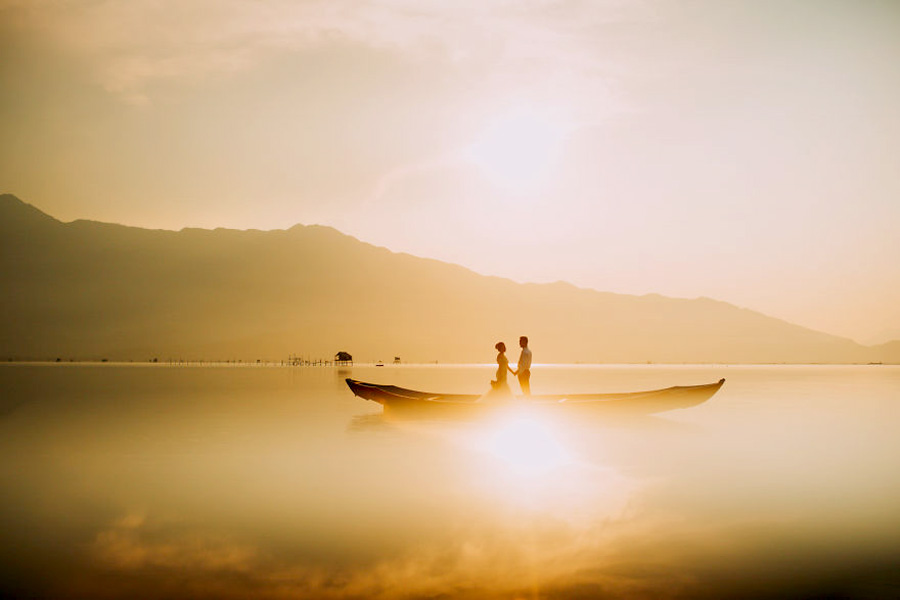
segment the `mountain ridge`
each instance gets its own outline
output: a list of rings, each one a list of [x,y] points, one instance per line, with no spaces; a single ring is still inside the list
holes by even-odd
[[[343,348],[363,359],[400,355],[414,361],[468,362],[493,360],[493,341],[529,333],[545,362],[899,362],[900,343],[869,347],[711,298],[672,298],[654,294],[635,296],[578,287],[568,282],[520,283],[504,278],[478,274],[460,265],[388,250],[323,225],[301,225],[267,231],[218,228],[150,229],[86,220],[63,223],[7,193],[0,202],[0,276],[10,284],[0,335],[0,358],[51,358],[55,356],[141,360],[151,357],[275,359],[298,353],[326,357]]]

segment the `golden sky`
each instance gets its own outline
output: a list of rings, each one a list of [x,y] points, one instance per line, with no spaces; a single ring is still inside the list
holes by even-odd
[[[556,281],[622,293],[712,297],[866,343],[900,336],[900,3],[892,1],[533,2],[141,0],[0,0],[0,192],[11,192],[62,220],[87,218],[153,228],[210,227],[281,229],[299,222],[329,224],[369,242],[522,281]]]

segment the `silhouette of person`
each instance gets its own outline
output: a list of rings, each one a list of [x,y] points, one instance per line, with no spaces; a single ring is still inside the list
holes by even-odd
[[[519,338],[519,344],[522,349],[518,361],[516,371],[509,370],[517,377],[524,396],[530,396],[530,369],[532,362],[532,353],[528,346],[528,339],[526,335]]]
[[[498,366],[496,374],[496,380],[491,382],[492,389],[496,391],[508,391],[507,372],[512,372],[512,370],[509,366],[509,361],[505,354],[506,350],[505,343],[501,341],[496,344],[495,348],[498,352],[497,358],[496,358]]]

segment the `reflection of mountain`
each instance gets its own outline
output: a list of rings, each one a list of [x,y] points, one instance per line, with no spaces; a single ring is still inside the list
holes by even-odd
[[[531,336],[540,362],[900,362],[900,342],[869,348],[710,299],[673,299],[655,295],[637,297],[580,289],[568,284],[519,284],[500,278],[482,276],[455,265],[395,253],[359,241],[327,227],[299,225],[285,231],[200,230],[162,231],[85,221],[64,224],[9,195],[0,196],[0,274],[4,289],[4,310],[0,319],[0,357],[146,359],[153,356],[222,359],[280,358],[296,352],[328,358],[343,347],[361,359],[398,354],[411,361],[492,361],[494,341],[502,339],[513,345],[520,332]]]

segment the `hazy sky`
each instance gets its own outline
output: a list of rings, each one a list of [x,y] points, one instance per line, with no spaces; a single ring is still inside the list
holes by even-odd
[[[900,2],[858,1],[535,1],[531,2],[143,0],[0,0],[0,187],[62,220],[85,218],[149,227],[285,228],[297,223],[326,223],[372,243],[523,281],[567,280],[581,286],[626,293],[715,298],[864,342],[900,337]]]

